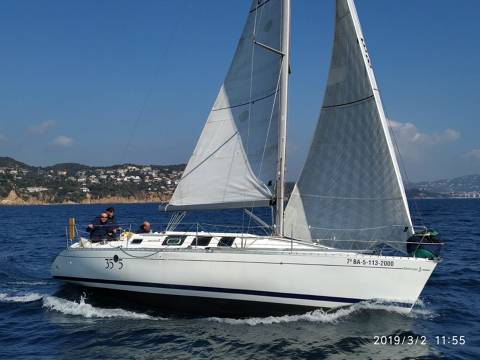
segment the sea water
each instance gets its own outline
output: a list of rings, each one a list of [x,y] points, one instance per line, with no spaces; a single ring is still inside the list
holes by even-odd
[[[393,305],[370,302],[357,304],[331,313],[318,310],[299,315],[246,318],[195,317],[172,314],[123,300],[121,296],[97,298],[79,287],[64,285],[50,278],[50,266],[55,256],[66,246],[65,229],[67,218],[74,216],[82,227],[107,206],[97,205],[14,206],[0,208],[0,358],[11,359],[144,359],[194,358],[259,359],[369,359],[476,359],[480,358],[480,265],[478,247],[480,239],[480,200],[418,200],[411,206],[417,224],[423,223],[438,230],[446,244],[442,254],[443,258],[411,313],[406,315]],[[168,214],[158,212],[158,206],[153,204],[115,205],[118,223],[140,225],[145,219],[157,224],[168,221]],[[183,222],[253,225],[240,211],[230,211],[189,214]],[[268,219],[268,210],[259,214]]]

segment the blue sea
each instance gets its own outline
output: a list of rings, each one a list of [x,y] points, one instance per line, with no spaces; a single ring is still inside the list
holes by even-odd
[[[0,359],[168,359],[172,358],[271,359],[480,359],[480,265],[478,247],[480,240],[480,200],[418,200],[411,206],[417,224],[424,223],[438,230],[446,244],[443,253],[443,258],[410,315],[401,315],[395,306],[371,303],[359,304],[329,314],[319,310],[301,315],[241,319],[182,316],[124,301],[120,296],[113,298],[97,297],[81,288],[64,285],[50,278],[50,266],[56,254],[66,247],[65,230],[67,218],[74,217],[83,225],[104,209],[103,205],[14,206],[0,208]],[[168,222],[167,214],[158,212],[158,206],[153,204],[116,205],[117,222],[139,224],[147,219],[155,223]],[[185,222],[245,223],[245,218],[236,210],[189,215]],[[402,339],[409,337],[418,339],[416,344],[395,344],[395,337]]]

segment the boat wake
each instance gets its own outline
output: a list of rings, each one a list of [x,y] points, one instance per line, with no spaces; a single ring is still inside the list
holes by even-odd
[[[356,310],[349,308],[341,309],[335,312],[326,312],[322,310],[316,310],[299,315],[267,316],[269,317],[255,317],[242,319],[226,318],[213,317],[207,318],[207,320],[234,325],[248,325],[252,326],[261,325],[266,325],[304,321],[315,322],[334,323],[340,319],[349,315]]]
[[[205,320],[234,325],[248,325],[252,326],[277,324],[304,321],[310,322],[335,323],[347,318],[353,314],[368,311],[384,311],[399,314],[407,317],[418,318],[416,317],[427,318],[433,318],[435,315],[433,311],[426,309],[424,303],[419,299],[414,307],[410,312],[405,308],[397,305],[379,301],[363,302],[345,308],[341,308],[335,311],[316,310],[299,315],[270,316],[268,317],[256,317],[241,319],[228,318],[210,317]]]
[[[30,302],[37,301],[43,298],[43,295],[33,292],[35,293],[31,293],[21,294],[11,295],[4,293],[0,293],[0,302],[24,303]]]
[[[87,318],[113,318],[126,319],[149,320],[167,320],[166,318],[158,317],[154,317],[147,314],[139,313],[118,308],[111,309],[95,307],[92,305],[85,302],[85,296],[82,296],[78,302],[52,296],[45,296],[43,299],[43,307],[50,310],[59,312],[66,315],[81,316]]]
[[[36,292],[31,293],[10,294],[4,293],[0,293],[0,303],[28,303],[42,300],[43,304],[41,305],[46,309],[59,312],[67,315],[82,316],[86,318],[114,318],[127,319],[150,320],[167,320],[167,318],[151,316],[147,314],[130,311],[118,308],[112,308],[112,309],[96,307],[85,302],[86,296],[81,296],[78,302],[65,299],[50,295],[41,294]]]

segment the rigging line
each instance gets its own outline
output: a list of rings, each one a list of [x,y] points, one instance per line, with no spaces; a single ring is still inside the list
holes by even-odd
[[[127,154],[133,141],[135,135],[135,131],[138,127],[138,125],[144,114],[148,103],[150,99],[153,92],[154,83],[152,82],[144,98],[142,103],[138,114],[134,121],[127,141],[122,152],[121,158],[125,163]],[[167,58],[176,33],[181,23],[185,18],[188,11],[182,11],[177,18],[175,24],[170,29],[166,46],[164,47],[163,52],[160,58]],[[163,66],[157,61],[155,72],[154,70],[154,76],[150,79],[157,80]],[[187,9],[191,7],[192,3],[188,1]]]
[[[260,175],[263,167],[263,163],[267,146],[268,139],[270,131],[272,121],[276,103],[277,96],[279,89],[281,77],[281,73],[283,69],[284,63],[284,62],[283,58],[282,58],[278,76],[275,94],[273,101],[271,112],[268,125],[262,154],[259,166],[258,173]]]
[[[391,135],[399,161],[401,170],[402,171],[408,184],[410,182],[407,171],[406,172],[406,167],[404,163],[403,158],[400,152],[397,140],[397,137],[394,131],[393,132],[393,127],[390,127],[391,121],[389,116],[387,116],[387,112],[384,106],[384,111],[386,115],[386,119],[388,123],[388,129]],[[415,198],[412,198],[412,202],[415,208],[416,215],[419,219],[423,227],[424,225],[425,227],[425,222],[422,214],[418,206],[418,204]],[[413,228],[412,227],[412,231],[415,232]],[[404,189],[404,190],[406,194],[406,190]]]
[[[250,73],[249,96],[248,109],[247,130],[247,134],[245,150],[246,156],[248,162],[249,144],[250,122],[251,118],[253,86],[254,62],[255,48],[256,30],[258,14],[259,3],[257,3],[257,7],[255,9],[255,14],[253,28],[252,32],[251,55],[250,62],[251,60]],[[242,232],[245,228],[245,214],[246,213],[242,212]],[[244,194],[244,199],[245,201],[246,194]]]
[[[253,82],[254,60],[254,51],[256,43],[256,31],[257,23],[261,23],[263,16],[264,8],[262,7],[259,18],[255,18],[254,31],[252,42],[252,56],[251,79],[251,86],[250,101],[252,97]],[[249,131],[248,130],[247,145],[247,159],[248,157],[248,150],[249,142],[248,140],[250,132],[251,108],[255,101],[253,101],[249,106],[249,120],[248,118],[249,123],[248,127]],[[247,231],[250,229],[252,220],[250,216],[248,219]],[[262,6],[270,0],[268,0],[258,6],[258,7]],[[272,94],[276,97],[278,89]],[[250,208],[253,212],[253,201]],[[243,213],[243,218],[244,220],[245,213]],[[255,12],[258,13],[258,11]],[[267,135],[268,137],[268,132]]]
[[[401,153],[399,148],[396,134],[391,126],[391,118],[389,115],[385,105],[382,105],[387,123],[388,130],[393,141],[398,159],[398,160],[400,166],[400,170],[402,177],[404,174],[406,182],[410,183],[407,170]],[[418,206],[418,204],[415,198],[412,198],[412,202],[414,206],[416,214],[422,226],[426,228],[425,221],[421,212]],[[376,90],[378,94],[380,93],[378,83]],[[412,232],[415,232],[413,222],[410,218],[412,222]],[[405,197],[407,197],[405,188],[405,184],[404,187]],[[408,205],[408,197],[407,199],[407,207]]]

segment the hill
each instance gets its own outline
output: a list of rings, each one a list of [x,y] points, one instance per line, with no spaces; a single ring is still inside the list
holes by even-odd
[[[431,181],[425,181],[414,184],[416,188],[423,189],[429,191],[437,192],[442,193],[461,192],[480,191],[480,175],[476,174],[458,177],[451,179],[446,179]]]
[[[55,203],[76,202],[168,201],[180,179],[184,169],[185,164],[161,165],[141,165],[129,163],[106,166],[91,166],[75,163],[62,163],[44,167],[38,167],[29,165],[9,157],[0,157],[0,203]],[[408,198],[480,198],[480,175],[475,174],[455,178],[420,182],[407,184],[406,189]],[[290,182],[286,184],[287,196],[292,191],[294,183]]]
[[[415,193],[417,197],[451,197],[480,198],[480,174],[473,174],[449,179],[445,179],[430,181],[426,181],[408,184],[407,189],[410,193]]]
[[[74,163],[63,163],[45,167],[35,167],[3,156],[0,160],[0,204],[31,203],[110,202],[165,201],[170,198],[182,174],[184,168],[184,164],[164,165],[149,165],[123,164],[97,167]]]
[[[22,162],[16,160],[10,157],[0,157],[0,168],[20,168],[29,169],[33,167]]]

